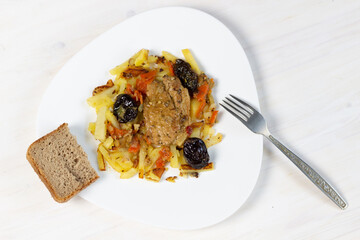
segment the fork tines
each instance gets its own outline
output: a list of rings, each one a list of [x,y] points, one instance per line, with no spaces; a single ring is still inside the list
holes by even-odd
[[[230,113],[238,119],[243,122],[249,121],[248,120],[254,112],[248,104],[240,99],[230,94],[230,97],[232,97],[232,99],[228,97],[224,97],[227,99],[222,101],[225,103],[227,104],[225,105],[220,103],[221,106],[223,107]]]

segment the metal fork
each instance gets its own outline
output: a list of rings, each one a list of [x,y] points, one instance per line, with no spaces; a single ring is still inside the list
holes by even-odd
[[[270,141],[283,153],[327,196],[336,204],[342,209],[345,209],[348,205],[346,202],[330,184],[325,180],[311,167],[297,156],[290,150],[272,136],[267,127],[266,121],[262,115],[253,107],[247,103],[240,99],[230,94],[231,98],[226,97],[226,100],[223,100],[226,105],[220,103],[220,105],[244,124],[248,128],[253,132],[264,136]]]

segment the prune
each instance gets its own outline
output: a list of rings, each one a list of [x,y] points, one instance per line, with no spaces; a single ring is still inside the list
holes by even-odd
[[[138,113],[138,105],[137,103],[130,95],[126,94],[121,94],[117,96],[117,97],[113,107],[113,113],[117,119],[120,123],[125,123],[131,121],[135,119]]]
[[[193,168],[198,169],[200,169],[204,167],[208,164],[210,158],[205,144],[201,139],[197,138],[190,138],[185,141],[183,150],[186,162]]]
[[[190,95],[198,91],[198,76],[191,68],[190,64],[180,59],[177,59],[173,67],[174,73],[180,80],[183,86],[189,90]]]

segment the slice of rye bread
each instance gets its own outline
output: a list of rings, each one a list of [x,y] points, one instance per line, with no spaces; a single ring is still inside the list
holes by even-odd
[[[99,178],[97,172],[93,169],[88,160],[87,155],[82,148],[77,142],[75,137],[70,132],[67,123],[64,123],[55,130],[37,140],[29,146],[27,153],[27,158],[35,171],[48,189],[55,201],[60,203],[65,202]]]

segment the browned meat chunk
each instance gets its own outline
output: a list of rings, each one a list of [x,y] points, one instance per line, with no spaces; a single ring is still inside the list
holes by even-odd
[[[190,97],[187,89],[184,88],[178,78],[165,75],[162,81],[155,80],[147,86],[146,98],[144,104],[144,118],[147,137],[149,138],[154,145],[167,145],[174,144],[181,145],[186,137],[186,128],[190,123]]]

